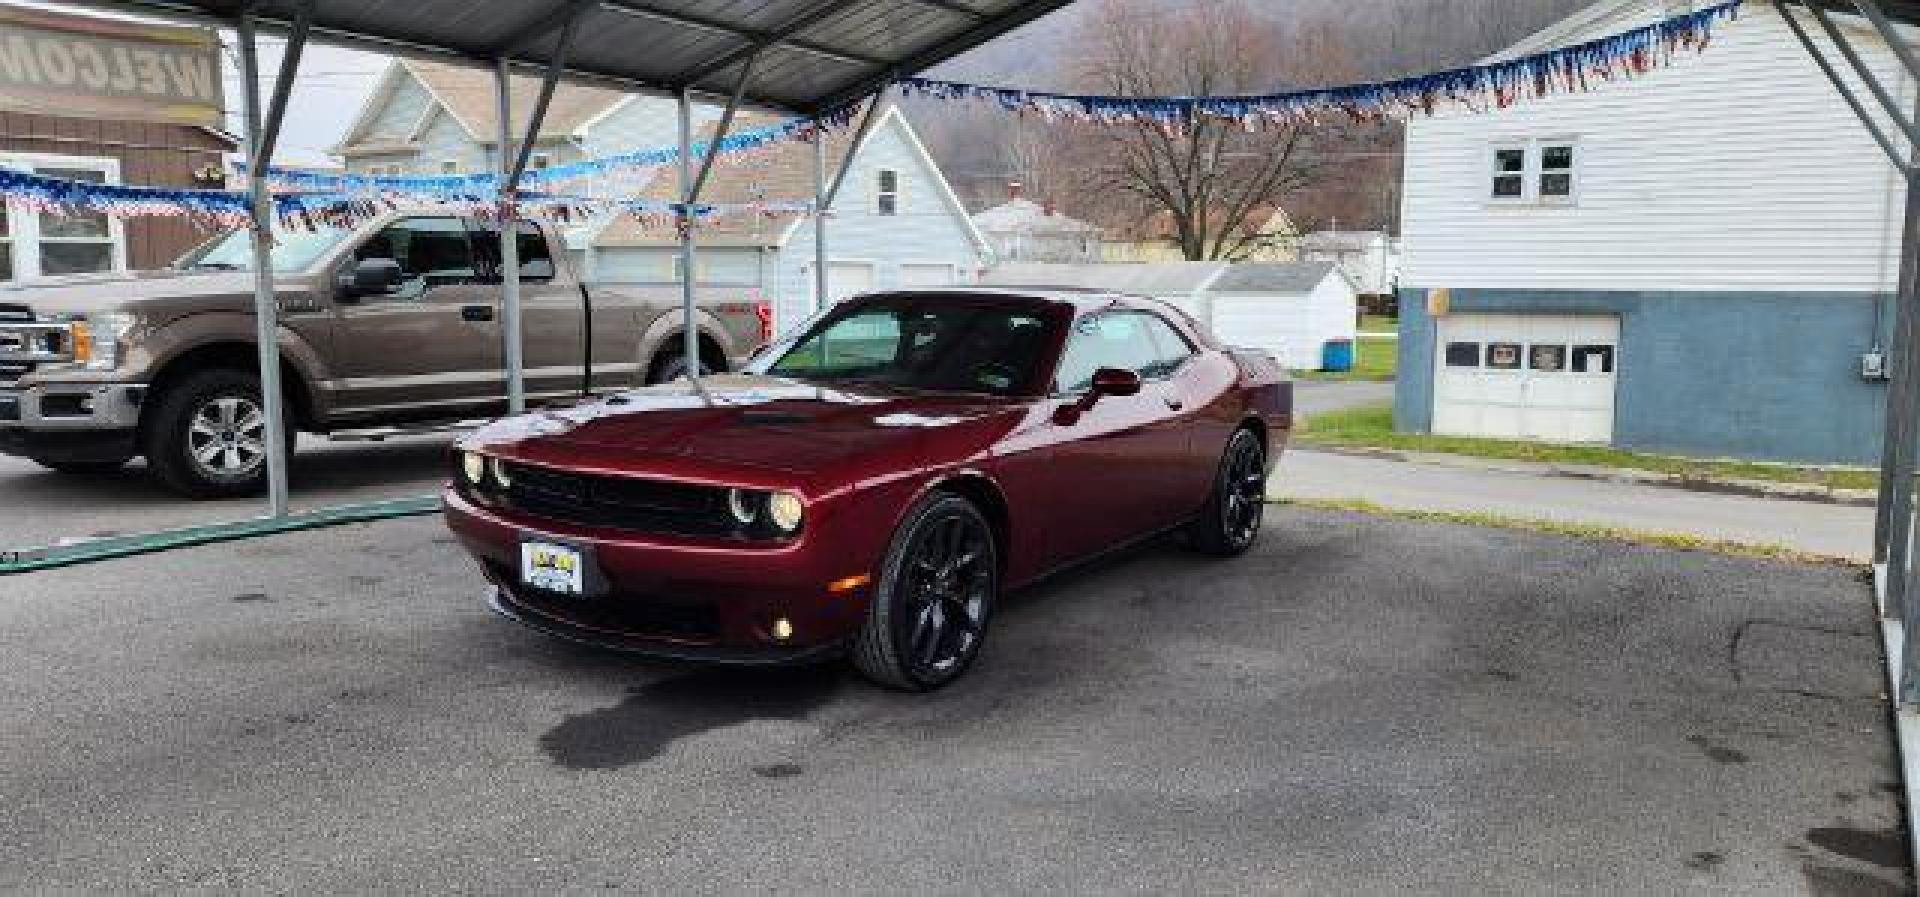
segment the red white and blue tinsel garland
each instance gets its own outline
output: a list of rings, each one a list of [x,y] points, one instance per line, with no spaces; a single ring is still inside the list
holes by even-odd
[[[1234,121],[1252,130],[1265,125],[1310,124],[1333,114],[1364,122],[1433,114],[1447,104],[1475,111],[1509,107],[1525,99],[1583,92],[1602,82],[1638,75],[1669,64],[1680,50],[1704,51],[1718,22],[1736,19],[1742,0],[1733,0],[1619,34],[1519,58],[1390,81],[1259,95],[1189,97],[1143,97],[1080,95],[1029,91],[919,78],[898,82],[905,95],[989,103],[1011,112],[1036,114],[1051,120],[1082,121],[1106,125],[1147,123],[1172,131],[1184,131],[1202,119]]]
[[[1510,60],[1391,81],[1261,95],[1213,97],[1130,97],[1046,93],[919,78],[897,81],[906,95],[992,103],[1003,109],[1058,120],[1113,124],[1147,123],[1178,132],[1203,119],[1234,121],[1249,129],[1282,124],[1311,123],[1333,114],[1362,122],[1434,113],[1447,104],[1475,111],[1509,107],[1526,99],[1587,91],[1600,83],[1641,74],[1668,64],[1680,50],[1705,50],[1717,23],[1736,18],[1743,0],[1730,1],[1612,36]],[[276,218],[291,226],[341,226],[401,205],[435,204],[482,216],[498,213],[498,175],[389,176],[337,175],[269,168]],[[64,215],[101,214],[113,217],[177,217],[221,228],[251,222],[250,197],[245,191],[137,187],[66,180],[0,168],[0,195],[33,211]],[[568,220],[616,213],[669,223],[677,217],[680,204],[629,198],[662,169],[679,161],[678,147],[641,150],[526,172],[515,204],[521,213],[538,212]],[[719,157],[733,161],[786,141],[810,141],[850,123],[862,104],[853,103],[820,118],[792,120],[719,140]],[[811,204],[802,200],[698,205],[691,211],[696,218],[732,215],[776,216],[809,213]]]

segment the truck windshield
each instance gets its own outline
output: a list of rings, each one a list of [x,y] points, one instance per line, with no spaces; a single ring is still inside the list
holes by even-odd
[[[311,230],[276,225],[274,229],[275,242],[271,255],[273,270],[278,273],[294,273],[303,271],[347,237],[349,230],[324,227]],[[241,228],[226,233],[207,242],[175,263],[176,268],[187,270],[250,271],[254,268],[250,230]]]

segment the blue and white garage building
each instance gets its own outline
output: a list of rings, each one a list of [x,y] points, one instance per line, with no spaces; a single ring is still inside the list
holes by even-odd
[[[1769,5],[1750,2],[1703,56],[1591,92],[1528,102],[1495,113],[1418,119],[1408,126],[1403,231],[1407,254],[1402,282],[1397,427],[1407,431],[1590,443],[1695,456],[1870,465],[1879,457],[1885,386],[1871,367],[1889,343],[1904,197],[1898,175]],[[1669,0],[1604,0],[1506,52],[1517,55],[1625,30],[1674,14]],[[1912,107],[1916,87],[1864,20],[1839,16],[1856,44]]]

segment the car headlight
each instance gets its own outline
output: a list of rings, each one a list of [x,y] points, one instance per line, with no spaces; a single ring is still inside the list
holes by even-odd
[[[73,362],[89,370],[108,371],[117,368],[121,361],[122,347],[135,322],[134,315],[122,313],[98,313],[69,323],[68,335]]]
[[[799,529],[804,515],[804,501],[800,495],[793,492],[782,491],[770,494],[767,502],[769,521],[782,533],[793,533]]]
[[[729,489],[727,495],[727,503],[728,511],[734,521],[743,526],[752,524],[758,517],[763,498],[761,494],[741,489]]]
[[[488,463],[486,458],[477,452],[462,452],[461,461],[462,474],[468,484],[472,486],[479,486],[484,482],[487,472]]]
[[[490,461],[489,468],[495,483],[501,489],[510,489],[512,482],[512,473],[505,460],[495,458]]]

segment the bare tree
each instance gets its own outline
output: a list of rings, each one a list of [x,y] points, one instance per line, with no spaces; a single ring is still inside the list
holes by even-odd
[[[1166,222],[1167,235],[1188,260],[1234,259],[1253,248],[1271,211],[1311,181],[1315,164],[1308,147],[1308,127],[1274,124],[1250,131],[1238,123],[1203,118],[1184,132],[1145,122],[1091,129],[1076,157],[1090,161],[1076,169],[1088,188],[1075,192],[1124,198],[1136,216]],[[1256,13],[1247,0],[1214,0],[1194,6],[1171,7],[1148,0],[1103,0],[1093,11],[1081,43],[1080,79],[1099,93],[1133,96],[1222,95],[1270,92],[1301,84],[1305,74],[1326,75],[1325,52],[1289,39],[1280,26]]]

